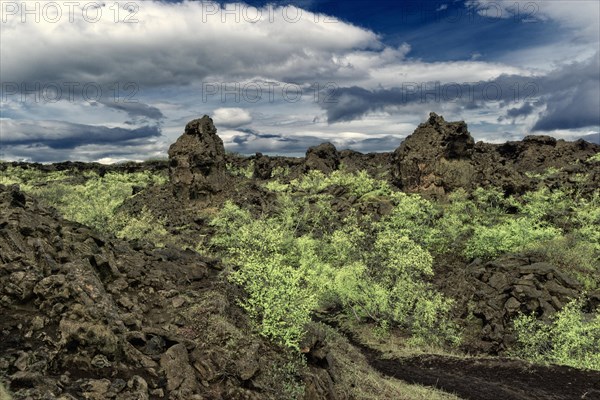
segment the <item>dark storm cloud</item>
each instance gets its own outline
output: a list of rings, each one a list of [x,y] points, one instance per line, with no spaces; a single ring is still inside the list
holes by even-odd
[[[0,127],[2,132],[1,143],[3,147],[7,146],[24,145],[31,146],[40,145],[55,149],[73,149],[80,146],[95,144],[121,144],[132,143],[159,137],[161,133],[159,126],[145,126],[130,129],[122,128],[114,128],[71,123],[63,121],[35,121],[13,120],[0,120]]]
[[[520,117],[524,117],[529,115],[532,114],[535,109],[531,102],[527,102],[520,107],[511,108],[506,111],[506,117],[514,119]]]
[[[369,138],[367,139],[349,142],[345,147],[350,149],[364,153],[387,151],[389,151],[399,146],[402,140],[397,137],[393,136],[386,136],[379,138]]]
[[[102,101],[101,104],[108,108],[116,110],[125,112],[133,119],[137,119],[141,117],[156,121],[163,119],[165,117],[159,108],[140,102],[120,102]]]
[[[243,135],[236,136],[231,140],[237,143],[242,143],[247,142],[250,138],[271,139],[276,139],[282,141],[292,141],[292,139],[286,138],[280,135],[274,134],[265,134],[261,133],[254,129],[248,128],[243,128],[235,130],[245,134]]]
[[[576,87],[571,90],[560,92],[551,95],[547,101],[547,109],[534,126],[533,130],[547,131],[557,129],[571,129],[582,128],[590,126],[600,126],[600,81],[590,82],[588,86],[581,85]]]
[[[382,111],[389,107],[405,106],[411,104],[456,104],[469,109],[484,108],[496,103],[502,107],[514,106],[506,110],[506,117],[513,118],[529,115],[539,106],[546,106],[533,130],[548,131],[558,129],[572,129],[600,125],[600,66],[598,54],[584,62],[575,62],[556,69],[544,75],[536,76],[504,75],[489,81],[451,83],[427,82],[406,82],[397,87],[388,89],[368,90],[358,87],[339,88],[326,96],[329,101],[319,103],[326,110],[329,123],[359,119],[369,112]]]
[[[225,143],[225,147],[231,150],[244,154],[250,154],[260,152],[278,154],[291,154],[304,153],[307,148],[317,143],[319,139],[312,137],[287,137],[277,134],[262,133],[250,128],[235,130],[240,133],[235,135],[231,138],[229,143]]]

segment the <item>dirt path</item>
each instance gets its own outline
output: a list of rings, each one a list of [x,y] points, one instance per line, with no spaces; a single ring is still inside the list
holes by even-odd
[[[351,333],[340,327],[335,321],[319,318],[318,320],[335,328],[346,336],[351,343],[362,351],[371,366],[385,375],[399,379],[409,383],[434,387],[468,400],[600,400],[600,372],[585,371],[563,366],[548,366],[532,365],[523,361],[505,358],[464,358],[435,355],[424,355],[395,359],[383,359],[378,351],[365,346],[356,340]]]
[[[539,400],[577,399],[596,400],[600,399],[600,373],[576,370],[572,368],[555,366],[532,366],[520,361],[508,359],[466,359],[429,355],[393,360],[382,360],[371,351],[367,355],[372,366],[384,374],[412,383],[435,387],[470,400]]]

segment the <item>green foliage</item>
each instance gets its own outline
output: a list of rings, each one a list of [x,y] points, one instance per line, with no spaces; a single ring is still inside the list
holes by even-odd
[[[408,237],[392,229],[385,229],[378,232],[371,249],[366,242],[371,242],[371,237],[353,232],[344,241],[336,231],[334,251],[339,249],[341,263],[334,265],[331,288],[337,297],[338,302],[360,319],[367,318],[374,320],[383,328],[393,325],[405,327],[410,330],[414,342],[441,343],[445,341],[455,342],[458,337],[454,326],[445,320],[453,303],[434,290],[424,279],[428,276],[433,275],[431,255]],[[357,248],[367,248],[367,251],[353,251]],[[361,239],[365,241],[360,246],[356,245]]]
[[[395,192],[389,196],[394,207],[391,213],[384,218],[378,226],[382,229],[400,232],[422,246],[427,247],[436,242],[439,235],[439,231],[436,226],[435,222],[439,217],[439,211],[436,205],[418,195],[399,192]]]
[[[436,203],[415,195],[394,191],[385,183],[369,177],[366,173],[349,173],[341,171],[326,175],[318,171],[312,171],[286,185],[277,181],[267,184],[267,188],[278,194],[280,218],[293,227],[293,234],[303,241],[302,253],[306,263],[313,266],[306,271],[318,271],[308,280],[318,294],[320,307],[340,306],[360,319],[368,318],[377,321],[382,329],[392,324],[409,328],[416,342],[421,338],[443,337],[447,341],[456,336],[450,326],[439,323],[439,316],[449,312],[451,303],[425,284],[431,273],[431,262],[424,255],[458,254],[468,259],[475,258],[491,259],[506,253],[528,251],[541,255],[548,261],[577,277],[589,289],[597,288],[599,280],[600,233],[597,228],[600,224],[599,193],[583,199],[577,193],[543,188],[517,196],[507,196],[498,188],[479,188],[470,193],[458,189],[444,201]],[[372,200],[391,205],[390,211],[376,222],[360,214],[360,206]],[[357,198],[343,219],[327,205],[334,200],[331,194]],[[560,171],[549,170],[546,174],[554,174]]]
[[[566,225],[566,219],[574,205],[574,201],[566,192],[559,190],[550,191],[547,187],[533,192],[525,193],[522,197],[521,202],[518,206],[521,213],[530,218],[536,221],[553,224],[558,226],[562,225]]]
[[[79,222],[105,232],[113,226],[112,220],[118,207],[131,195],[133,186],[146,186],[155,180],[149,172],[129,174],[108,173],[102,177],[98,176],[93,176],[84,183],[77,185],[53,185],[33,192],[41,199],[52,203],[62,213],[65,218]]]
[[[587,159],[587,162],[592,163],[600,163],[600,152],[592,156]]]
[[[584,198],[580,199],[575,208],[574,212],[573,221],[575,225],[574,233],[578,238],[591,244],[594,248],[597,254],[600,253],[600,229],[597,228],[600,226],[600,190],[596,190],[593,195],[589,199]]]
[[[269,181],[265,184],[265,188],[269,190],[270,191],[278,193],[279,192],[284,192],[288,191],[289,187],[289,184],[286,184],[281,182],[277,180],[272,180],[274,181]]]
[[[351,173],[341,170],[335,171],[326,176],[323,172],[316,170],[310,170],[300,178],[290,181],[290,187],[292,190],[305,192],[311,194],[319,193],[332,186],[340,186],[345,188],[353,195],[357,197],[387,195],[391,194],[392,190],[387,182],[370,177],[366,171],[362,171],[355,173]]]
[[[100,177],[96,172],[90,171],[78,175],[72,171],[63,171],[47,173],[34,169],[28,169],[9,167],[1,179],[0,183],[9,184],[15,183],[20,185],[22,190],[27,192],[60,211],[64,218],[84,224],[104,233],[112,233],[121,238],[134,239],[144,238],[154,242],[161,243],[167,234],[162,221],[156,220],[147,209],[143,210],[140,215],[132,216],[118,210],[125,200],[130,197],[134,186],[143,187],[154,185],[164,184],[167,179],[165,175],[155,175],[148,171],[132,173],[124,173],[110,172]]]
[[[313,170],[302,178],[293,181],[288,185],[279,184],[268,186],[278,193],[278,207],[272,215],[254,219],[250,214],[229,202],[212,222],[217,232],[212,242],[236,267],[230,279],[244,288],[248,296],[241,304],[258,322],[260,333],[296,349],[312,312],[317,308],[340,307],[358,318],[375,320],[382,328],[392,325],[401,326],[413,332],[415,340],[440,342],[457,338],[456,330],[446,319],[452,303],[434,290],[425,280],[433,274],[431,254],[412,238],[424,243],[421,236],[430,237],[435,213],[433,205],[420,197],[393,193],[387,183],[377,181],[364,174],[334,173],[328,176]],[[380,196],[387,192],[397,211],[388,219],[374,224],[368,217],[359,217],[356,209],[351,209],[342,220],[332,209],[333,196],[325,190],[332,186],[345,188],[348,195],[367,201],[371,195]]]
[[[583,240],[572,233],[543,242],[541,242],[531,248],[528,253],[535,255],[551,262],[562,270],[577,278],[577,280],[583,284],[586,290],[592,291],[600,287],[600,261],[599,254],[591,242]]]
[[[559,229],[549,226],[544,226],[529,218],[508,219],[504,222],[491,226],[475,226],[472,238],[468,242],[463,253],[469,258],[473,258],[480,257],[485,259],[497,257],[501,254],[506,253],[516,252],[530,248],[540,242],[557,238],[562,234]]]
[[[251,160],[246,166],[238,167],[234,166],[234,164],[230,163],[226,163],[226,168],[229,173],[234,176],[243,177],[250,179],[253,177],[254,171],[254,160]]]
[[[132,240],[144,239],[149,241],[160,247],[164,245],[169,239],[169,234],[165,227],[166,221],[155,218],[145,206],[141,211],[139,215],[135,216],[130,215],[124,212],[117,212],[110,222],[110,227],[111,231],[116,232],[116,236],[123,239]]]
[[[289,167],[288,166],[284,166],[284,167],[274,167],[271,174],[272,178],[276,179],[285,178],[289,176],[291,171]]]
[[[600,311],[586,317],[582,312],[582,300],[574,300],[568,304],[547,323],[538,320],[532,315],[521,315],[514,322],[519,347],[516,351],[517,355],[535,362],[545,362],[571,366],[577,368],[600,370]]]
[[[304,327],[310,320],[310,312],[316,305],[315,295],[310,291],[306,281],[308,275],[296,256],[298,248],[290,227],[275,219],[249,220],[249,214],[229,202],[212,224],[217,228],[221,228],[223,234],[214,239],[215,244],[226,248],[232,261],[241,267],[230,274],[230,280],[244,287],[248,296],[239,303],[258,322],[260,333],[277,341],[286,346],[298,349],[298,344],[304,334]]]
[[[525,175],[530,178],[536,178],[542,180],[542,181],[547,179],[558,173],[562,170],[562,168],[548,167],[543,173],[526,172]]]
[[[468,237],[472,234],[474,222],[480,215],[474,202],[470,200],[467,192],[463,189],[459,189],[448,196],[448,201],[440,205],[441,211],[440,217],[435,221],[436,233],[431,244],[432,250],[439,254],[445,254],[451,252],[457,254],[461,254]]]
[[[25,168],[9,166],[0,176],[0,184],[7,185],[17,184],[21,186],[21,189],[26,191],[38,186],[45,185],[48,183],[65,180],[69,177],[68,171],[58,171],[47,173],[34,168]]]

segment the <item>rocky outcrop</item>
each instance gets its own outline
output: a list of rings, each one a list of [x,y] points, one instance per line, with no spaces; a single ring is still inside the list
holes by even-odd
[[[44,208],[14,187],[0,186],[0,346],[0,375],[6,378],[16,398],[39,399],[43,398],[134,399],[155,398],[158,393],[166,393],[161,383],[162,376],[169,377],[168,364],[159,364],[155,359],[177,344],[190,345],[175,322],[178,312],[173,296],[181,291],[191,290],[202,282],[210,282],[211,270],[198,254],[172,249],[154,249],[138,242],[133,249],[129,243],[107,238],[81,225],[63,220],[55,211]],[[162,347],[150,344],[155,342],[163,343]]]
[[[477,260],[467,267],[467,273],[474,290],[473,301],[474,305],[473,314],[479,321],[481,325],[481,337],[480,350],[489,353],[498,353],[508,348],[514,343],[514,339],[511,335],[512,321],[519,313],[532,314],[544,320],[548,320],[555,313],[571,300],[578,297],[582,290],[580,283],[551,264],[544,262],[537,262],[527,257],[517,255],[504,257],[484,264]]]
[[[507,142],[503,144],[494,144],[481,142],[475,143],[464,121],[448,122],[435,113],[431,113],[427,122],[420,125],[391,155],[391,169],[393,182],[403,190],[425,193],[442,194],[461,188],[468,190],[481,186],[494,186],[502,188],[507,193],[518,193],[536,188],[539,182],[539,174],[544,174],[550,168],[556,169],[555,180],[565,187],[575,182],[573,178],[579,174],[591,174],[589,183],[598,182],[599,166],[586,165],[585,160],[600,151],[600,146],[581,140],[574,142],[568,142],[547,136],[527,136],[521,141]]]
[[[333,144],[329,143],[323,143],[317,146],[311,147],[307,150],[305,158],[305,170],[318,170],[325,173],[329,173],[337,169],[338,169],[340,161],[339,153]]]
[[[186,125],[184,134],[169,148],[169,174],[176,196],[186,199],[194,200],[203,198],[220,190],[225,169],[225,152],[222,140],[219,136],[211,118],[205,115],[201,118],[191,121]]]
[[[392,154],[392,175],[398,185],[403,189],[437,193],[442,193],[452,188],[469,186],[475,173],[472,163],[474,141],[470,134],[464,121],[456,122],[446,122],[443,117],[431,112],[428,121],[419,125],[412,135],[408,136],[403,142]]]
[[[589,158],[600,151],[599,145],[580,140],[573,142],[558,140],[548,136],[527,136],[521,141],[512,141],[501,144],[493,144],[478,142],[475,147],[475,153],[473,163],[477,172],[476,179],[470,187],[477,185],[485,186],[492,185],[503,188],[507,193],[518,193],[528,190],[536,189],[541,182],[540,176],[544,176],[544,184],[552,188],[566,189],[578,185],[578,190],[590,192],[597,188],[600,181],[600,163],[587,163]],[[586,183],[582,186],[579,177],[587,175]],[[547,174],[550,169],[554,170],[552,174]]]

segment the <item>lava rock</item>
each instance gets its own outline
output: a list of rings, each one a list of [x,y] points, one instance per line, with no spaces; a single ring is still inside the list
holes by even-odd
[[[169,171],[170,181],[174,188],[175,195],[180,196],[184,199],[198,199],[212,193],[218,192],[221,185],[221,177],[225,170],[225,151],[223,143],[219,136],[211,118],[205,115],[201,118],[191,121],[186,125],[184,134],[180,136],[176,142],[169,147]]]
[[[474,141],[468,130],[465,121],[453,122],[446,122],[443,117],[431,112],[428,121],[420,125],[392,154],[392,175],[398,186],[407,190],[440,193],[459,187],[468,187],[475,176],[475,172],[472,161]]]
[[[305,158],[305,170],[318,170],[325,173],[329,173],[338,169],[340,162],[340,156],[334,145],[330,143],[323,143],[317,146],[311,147],[307,150]]]
[[[508,255],[484,264],[474,263],[466,268],[470,283],[474,289],[474,315],[480,318],[482,329],[480,333],[480,349],[493,354],[501,353],[510,347],[514,338],[509,334],[512,327],[512,321],[521,312],[538,316],[541,320],[548,320],[569,301],[582,291],[582,287],[580,283],[551,264],[544,262],[532,262],[528,257],[516,255]]]

